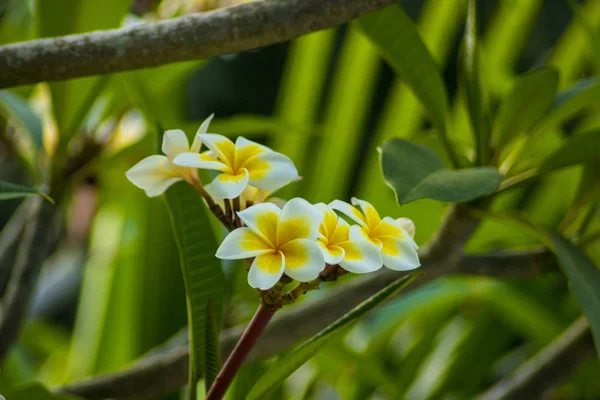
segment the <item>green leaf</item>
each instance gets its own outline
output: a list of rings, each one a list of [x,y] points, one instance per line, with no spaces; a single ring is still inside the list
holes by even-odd
[[[4,200],[18,198],[27,197],[37,195],[41,196],[51,203],[54,203],[53,199],[47,195],[38,191],[37,189],[22,185],[0,180],[0,200]]]
[[[600,104],[600,83],[596,77],[591,77],[580,81],[576,84],[565,90],[557,94],[554,100],[552,107],[549,111],[535,128],[534,136],[567,120],[586,107],[596,104]]]
[[[30,383],[9,389],[7,392],[3,393],[7,400],[75,400],[80,398],[68,395],[60,395],[49,392],[45,387],[38,383],[34,382],[35,383]]]
[[[594,338],[599,358],[600,356],[600,271],[584,253],[570,242],[557,233],[546,231],[545,233],[552,243],[560,266],[569,280],[569,285],[571,290],[584,312],[590,325]]]
[[[358,23],[367,37],[376,45],[383,57],[404,80],[407,85],[411,87],[417,97],[427,111],[440,136],[440,137],[454,164],[456,164],[451,148],[446,136],[446,115],[448,104],[448,98],[442,77],[436,63],[423,42],[415,25],[412,21],[400,7],[393,5],[380,11],[366,15],[358,19]]]
[[[558,72],[553,69],[547,68],[534,71],[525,74],[518,79],[512,90],[502,104],[494,124],[493,135],[495,141],[500,149],[519,134],[530,130],[552,107],[558,84]]]
[[[264,374],[259,379],[248,395],[247,400],[263,399],[271,391],[277,387],[295,371],[318,352],[325,345],[341,335],[350,327],[349,324],[364,314],[413,281],[421,273],[415,272],[397,280],[375,294],[363,302],[339,319],[317,334],[277,362]]]
[[[207,344],[206,337],[218,338],[218,330],[221,320],[225,287],[225,278],[219,261],[215,256],[217,245],[202,198],[186,182],[179,182],[170,188],[166,193],[166,199],[176,243],[179,250],[188,310],[188,324],[190,331],[190,376],[194,384],[205,371],[205,348]],[[209,301],[214,305],[212,317],[209,313]],[[209,319],[216,322],[213,326],[206,325]],[[211,360],[211,369],[215,366],[216,358]],[[216,328],[216,332],[206,332]]]
[[[540,172],[547,172],[558,169],[582,163],[600,161],[600,129],[592,132],[576,136],[571,139],[545,160],[540,168]]]
[[[380,11],[366,15],[358,19],[358,23],[367,37],[375,44],[383,56],[397,73],[401,75],[427,110],[437,128],[445,130],[445,122],[448,99],[443,80],[436,64],[422,40],[415,25],[402,9],[397,6],[390,6]]]
[[[38,150],[43,150],[43,136],[42,123],[39,117],[32,110],[27,100],[7,90],[2,90],[0,93],[0,107],[4,110],[7,117],[13,119],[23,128],[29,133],[32,141]]]
[[[479,56],[477,42],[477,27],[476,4],[476,0],[469,0],[465,29],[465,33],[463,39],[463,75],[466,103],[476,145],[477,165],[484,165],[488,162],[490,149],[489,146],[489,129],[486,118],[486,112],[484,108],[484,104],[479,67]]]
[[[425,146],[400,139],[392,139],[384,144],[380,149],[381,167],[386,184],[394,190],[398,203],[405,204],[418,199],[427,198],[448,202],[459,202],[471,200],[494,192],[501,183],[502,175],[494,168],[488,167],[453,170],[447,169],[434,151]]]
[[[205,386],[207,393],[216,377],[217,376],[221,366],[221,361],[219,339],[219,325],[218,325],[214,308],[214,302],[212,298],[207,301],[206,324],[205,360]]]

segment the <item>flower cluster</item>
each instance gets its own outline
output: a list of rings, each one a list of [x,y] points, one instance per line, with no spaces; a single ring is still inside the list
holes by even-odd
[[[173,183],[183,180],[195,187],[204,197],[208,205],[216,205],[220,218],[230,230],[217,251],[216,256],[222,259],[243,259],[252,260],[247,280],[252,287],[265,291],[272,288],[286,276],[299,282],[309,282],[332,275],[336,277],[344,272],[363,273],[377,271],[383,266],[398,271],[412,270],[420,266],[414,236],[414,224],[408,219],[381,218],[376,209],[368,202],[353,197],[351,204],[338,200],[326,204],[312,204],[302,198],[294,198],[279,206],[265,200],[270,194],[298,178],[298,173],[292,161],[287,157],[253,141],[240,137],[234,142],[221,135],[207,133],[212,115],[200,127],[191,146],[182,130],[171,130],[164,133],[162,148],[165,155],[153,155],[141,161],[127,172],[128,179],[152,197],[162,194]],[[210,184],[203,186],[198,177],[197,169],[217,170],[217,174]],[[200,152],[203,145],[208,149]]]

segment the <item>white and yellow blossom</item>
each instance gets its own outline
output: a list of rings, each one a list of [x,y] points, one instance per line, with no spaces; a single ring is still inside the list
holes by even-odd
[[[180,154],[175,158],[174,163],[180,166],[220,171],[219,175],[206,188],[213,197],[219,199],[226,198],[230,199],[238,197],[245,189],[249,185],[261,190],[274,191],[297,179],[298,173],[293,163],[289,158],[266,147],[242,137],[238,137],[235,143],[222,135],[214,134],[198,134],[201,141],[209,150],[198,154],[194,152]]]
[[[365,239],[370,242],[371,247],[380,251],[384,266],[394,270],[402,271],[416,269],[420,264],[417,251],[418,247],[411,236],[404,227],[409,225],[407,221],[398,221],[389,217],[381,218],[375,208],[366,201],[353,198],[351,205],[340,200],[336,200],[329,204],[330,207],[341,212],[359,224],[350,228],[349,236],[351,240]],[[359,206],[360,210],[355,207]]]
[[[381,268],[383,264],[381,255],[379,249],[372,247],[367,239],[359,238],[355,240],[351,240],[349,236],[351,226],[345,220],[341,218],[329,207],[323,204],[316,204],[324,213],[324,218],[319,228],[319,234],[317,242],[324,256],[326,263],[330,265],[334,265],[338,264],[344,269],[350,272],[357,273],[364,273],[376,271]]]
[[[142,160],[126,172],[127,178],[136,186],[144,190],[149,197],[159,196],[167,190],[169,186],[181,180],[185,180],[191,183],[197,178],[197,171],[193,168],[179,166],[173,163],[174,158],[182,153],[198,153],[202,144],[197,134],[190,148],[186,134],[181,130],[177,129],[166,131],[163,136],[162,150],[165,155],[152,155]],[[214,115],[211,115],[202,123],[198,131],[200,133],[205,133]]]
[[[305,282],[316,279],[325,266],[325,261],[320,249],[315,242],[320,224],[323,219],[323,213],[317,208],[301,198],[294,198],[286,203],[282,209],[271,203],[258,204],[238,213],[241,220],[246,226],[233,231],[226,236],[216,253],[217,257],[223,259],[243,259],[255,257],[249,271],[248,280],[250,286],[264,290],[270,289],[277,283],[284,273],[293,279],[301,282]]]

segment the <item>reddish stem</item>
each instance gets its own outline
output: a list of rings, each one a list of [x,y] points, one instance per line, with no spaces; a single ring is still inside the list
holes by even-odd
[[[276,311],[276,309],[267,308],[261,303],[249,324],[233,350],[227,359],[212,385],[206,397],[206,400],[221,400],[224,396],[228,388],[231,384],[237,372],[253,347],[258,338],[264,330]]]

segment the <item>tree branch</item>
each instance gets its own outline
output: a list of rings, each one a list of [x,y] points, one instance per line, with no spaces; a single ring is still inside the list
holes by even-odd
[[[566,378],[580,365],[595,354],[594,342],[587,321],[584,317],[580,317],[553,342],[536,355],[524,363],[509,376],[503,379],[486,392],[478,397],[477,400],[525,400],[542,398],[543,393],[559,384]]]
[[[449,273],[510,277],[529,276],[544,269],[543,264],[553,260],[552,253],[542,249],[514,252],[498,252],[480,255],[464,255],[461,250],[464,243],[477,227],[480,221],[470,216],[465,205],[451,206],[437,234],[420,253],[422,268],[427,274],[412,284],[411,289]],[[299,304],[275,317],[257,343],[250,357],[255,358],[267,357],[287,348],[314,334],[374,293],[398,278],[402,273],[386,270],[360,277],[329,290],[327,298]],[[188,354],[185,331],[124,371],[92,378],[60,388],[59,392],[76,395],[89,399],[116,398],[120,399],[156,396],[174,390],[184,384],[187,374]],[[222,355],[230,354],[245,327],[234,327],[223,332],[221,336]],[[140,393],[139,388],[144,388],[144,394]]]
[[[0,47],[0,88],[29,84],[45,81],[53,81],[157,66],[180,61],[203,59],[258,48],[293,39],[299,36],[345,23],[363,14],[374,11],[396,2],[395,0],[263,0],[183,17],[155,23],[148,23],[126,28],[17,43]]]

